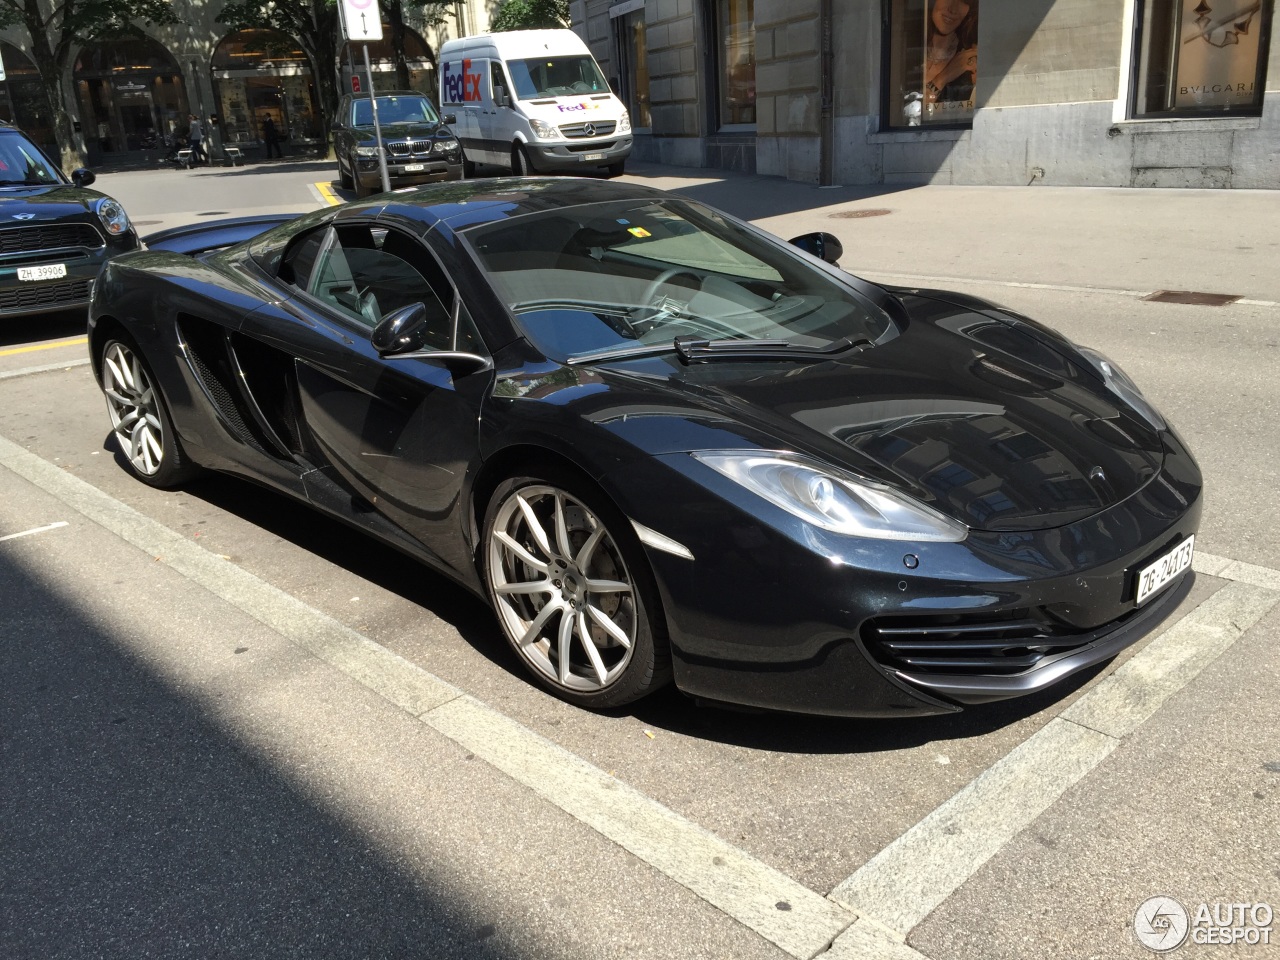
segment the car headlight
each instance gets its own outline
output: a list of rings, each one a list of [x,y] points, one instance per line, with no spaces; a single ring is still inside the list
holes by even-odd
[[[119,236],[127,232],[130,227],[130,222],[122,206],[112,198],[104,198],[97,203],[96,212],[105,229],[111,236]]]
[[[1122,401],[1157,431],[1168,429],[1168,425],[1164,418],[1145,397],[1135,383],[1118,365],[1097,351],[1076,345],[1078,352],[1102,379],[1110,392]]]
[[[622,113],[617,125],[617,133],[622,134],[631,132],[631,124],[628,112],[624,110]]]
[[[696,459],[798,518],[826,530],[839,534],[885,540],[941,542],[959,542],[967,538],[968,528],[929,507],[883,485],[792,454],[771,452],[714,451],[692,453]]]
[[[356,156],[366,158],[375,158],[379,156],[380,150],[379,146],[358,146],[354,147]]]
[[[535,119],[530,121],[530,125],[533,132],[538,139],[545,140],[557,140],[562,138],[559,129],[552,124],[539,120]]]

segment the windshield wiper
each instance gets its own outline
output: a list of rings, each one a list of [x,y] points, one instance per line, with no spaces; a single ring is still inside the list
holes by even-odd
[[[671,342],[648,345],[627,346],[569,357],[566,362],[569,366],[622,359],[627,359],[676,352],[684,364],[716,360],[768,360],[813,361],[831,358],[853,349],[874,346],[873,341],[866,338],[843,338],[822,348],[804,347],[783,339],[708,339],[691,336],[679,336]]]
[[[829,358],[846,352],[852,349],[872,346],[874,342],[866,338],[843,338],[824,347],[818,348],[802,346],[783,339],[734,339],[730,338],[710,340],[689,336],[675,338],[674,347],[682,362],[686,364],[716,360],[787,360],[810,361]]]

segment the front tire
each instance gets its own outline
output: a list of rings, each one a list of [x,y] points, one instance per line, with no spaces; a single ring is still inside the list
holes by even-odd
[[[176,487],[199,473],[201,469],[187,458],[176,435],[169,412],[153,375],[135,344],[122,338],[113,338],[107,342],[99,358],[100,377],[115,436],[134,476],[146,484],[159,488]]]
[[[530,160],[527,152],[524,146],[520,144],[516,144],[513,148],[511,158],[511,167],[513,175],[519,177],[523,177],[532,176],[535,172]]]
[[[353,178],[352,174],[346,172],[340,159],[338,160],[338,170],[340,186],[345,189],[351,189],[353,185]]]
[[[464,179],[471,179],[475,178],[477,171],[475,162],[468,158],[464,150],[462,157],[462,171]]]
[[[608,177],[613,178],[624,175],[625,169],[625,158],[607,165],[606,170]]]
[[[502,483],[493,494],[486,515],[482,544],[483,573],[487,592],[507,641],[539,684],[561,698],[584,708],[599,709],[633,702],[665,684],[670,677],[670,659],[655,586],[639,543],[626,520],[598,491],[569,473],[548,470],[542,477],[516,477]]]

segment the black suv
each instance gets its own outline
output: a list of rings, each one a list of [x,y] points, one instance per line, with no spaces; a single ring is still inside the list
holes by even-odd
[[[44,313],[88,305],[99,270],[108,259],[138,248],[138,238],[122,206],[117,201],[88,187],[96,178],[89,169],[76,169],[70,180],[24,133],[0,120],[0,317]]]
[[[460,143],[444,123],[453,121],[451,117],[441,118],[431,100],[420,93],[409,91],[378,91],[377,96],[378,118],[386,155],[388,175],[392,186],[462,178],[462,153]],[[340,104],[333,127],[333,139],[340,183],[345,188],[354,187],[358,198],[381,190],[381,182],[370,95],[366,94],[345,95]]]

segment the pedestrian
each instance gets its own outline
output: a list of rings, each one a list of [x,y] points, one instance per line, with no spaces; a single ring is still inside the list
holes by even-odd
[[[265,157],[270,158],[273,154],[279,158],[283,158],[277,130],[273,118],[267,114],[262,121],[262,128],[265,147]]]
[[[189,117],[189,127],[188,138],[191,150],[191,162],[193,166],[199,163],[208,163],[208,157],[203,146],[203,131],[200,119],[192,113]]]

